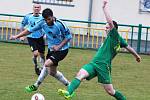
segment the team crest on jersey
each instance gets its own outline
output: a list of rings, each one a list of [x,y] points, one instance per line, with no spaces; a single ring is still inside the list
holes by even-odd
[[[120,49],[120,43],[118,43],[114,48],[117,53]]]

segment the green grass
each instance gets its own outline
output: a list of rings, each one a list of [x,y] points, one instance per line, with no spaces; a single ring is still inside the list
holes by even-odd
[[[25,45],[17,44],[4,43],[0,42],[0,96],[0,100],[30,100],[31,96],[37,92],[31,93],[27,93],[24,91],[24,87],[32,84],[36,81],[37,77],[34,72],[34,68],[32,63],[31,61],[31,57],[32,55],[29,46]],[[150,98],[150,64],[150,56],[145,55],[141,55],[142,59],[142,63],[137,63],[131,54],[121,53],[113,60],[112,69],[112,74],[114,87],[122,92],[126,95],[127,99],[128,100],[149,100]],[[60,63],[58,68],[69,80],[73,79],[76,73],[80,68],[81,66],[90,61],[90,60],[95,53],[96,51],[91,50],[71,49],[67,57]],[[115,100],[115,99],[106,94],[104,90],[101,86],[97,81],[97,78],[94,79],[90,81],[83,81],[80,86],[76,91],[76,96],[72,99],[75,100]],[[48,76],[40,87],[38,91],[39,92],[43,94],[45,96],[46,100],[65,100],[57,94],[57,89],[60,88],[65,88],[64,86],[55,79],[51,77]]]

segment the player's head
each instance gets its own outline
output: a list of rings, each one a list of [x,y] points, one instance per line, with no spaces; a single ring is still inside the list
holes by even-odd
[[[43,10],[42,15],[48,25],[53,25],[54,19],[53,15],[53,11],[51,9],[47,8]]]
[[[118,29],[118,25],[116,21],[113,21],[113,24],[116,29],[117,31]],[[106,23],[106,27],[105,25],[106,29],[106,31],[110,30],[110,27],[108,23]]]
[[[118,25],[116,21],[113,21],[114,26],[116,29],[117,31],[118,29]]]
[[[41,10],[41,5],[36,3],[36,4],[33,5],[33,13],[35,14],[39,14]]]

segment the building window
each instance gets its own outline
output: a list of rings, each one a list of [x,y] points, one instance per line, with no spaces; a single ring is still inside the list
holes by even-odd
[[[34,3],[47,4],[52,5],[65,6],[74,7],[73,0],[33,0],[33,4]]]
[[[140,0],[140,10],[139,8],[140,12],[150,12],[150,0]]]

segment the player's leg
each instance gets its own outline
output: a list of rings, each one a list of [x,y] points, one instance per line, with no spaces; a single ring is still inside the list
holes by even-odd
[[[39,86],[43,81],[48,74],[50,69],[50,66],[54,65],[53,64],[52,60],[50,59],[48,58],[50,58],[52,54],[50,50],[48,48],[48,52],[46,58],[47,59],[44,64],[43,68],[37,80],[34,85],[35,86],[38,88]]]
[[[37,45],[36,40],[37,39],[33,38],[27,37],[28,43],[29,44],[31,49],[33,53],[32,61],[34,65],[36,74],[39,75],[40,73],[39,69],[38,68],[37,59],[38,55],[39,55],[37,46],[35,45]]]
[[[51,66],[50,69],[50,73],[48,73],[59,81],[66,86],[68,86],[70,82],[69,82],[65,76],[59,71],[57,70],[57,66]]]
[[[39,61],[40,65],[38,66],[42,67],[44,65],[45,59],[45,54],[44,56],[45,52],[45,42],[43,38],[44,37],[42,37],[38,39],[37,42],[37,48],[40,56],[40,60]]]
[[[40,70],[42,70],[43,66],[45,62],[45,57],[44,53],[40,53],[39,51],[40,58],[38,60],[38,65]]]
[[[44,64],[43,69],[42,69],[40,74],[36,82],[32,85],[25,87],[25,90],[28,92],[36,91],[40,85],[44,80],[47,75],[48,75],[48,70],[51,68],[47,66],[51,66],[53,64],[52,60],[51,63],[48,58],[51,56],[51,53],[49,49],[48,50],[48,51],[46,59],[47,59]]]
[[[69,82],[65,77],[60,71],[57,71],[57,67],[59,62],[60,61],[64,59],[68,53],[68,49],[64,50],[55,52],[52,52],[52,54],[49,58],[53,63],[52,67],[51,65],[50,68],[49,74],[55,78],[66,86],[70,83]]]
[[[116,98],[116,100],[126,100],[125,96],[121,93],[122,92],[117,91],[114,89],[112,84],[103,84],[103,86],[106,92],[110,95]]]
[[[74,78],[68,87],[67,90],[69,93],[70,94],[71,94],[75,91],[74,90],[78,88],[82,80],[87,79],[85,80],[89,80],[95,77],[96,75],[94,67],[94,65],[90,63],[85,65],[84,65],[77,74],[75,78]]]
[[[48,53],[46,59],[48,60],[46,60],[43,68],[40,75],[39,76],[37,80],[34,85],[29,86],[25,87],[26,91],[29,92],[36,91],[41,83],[42,83],[45,78],[48,74],[49,72],[49,74],[57,79],[65,85],[68,85],[69,83],[69,82],[64,76],[62,73],[56,70],[58,63],[60,60],[65,59],[63,58],[67,55],[68,51],[69,50],[66,50],[62,52],[58,52],[58,53],[48,50]]]
[[[74,91],[78,88],[82,80],[86,79],[89,80],[95,77],[96,75],[93,65],[89,64],[85,65],[84,65],[77,74],[76,76],[69,85],[67,89],[67,91],[62,89],[59,89],[58,92],[61,96],[63,96],[67,99],[72,98],[73,94],[74,96]]]
[[[45,78],[48,74],[50,70],[50,66],[54,65],[53,64],[53,62],[49,59],[47,59],[44,64],[43,68],[36,82],[32,85],[25,87],[25,89],[27,92],[31,92],[36,91],[41,84],[43,82]]]
[[[81,68],[79,72],[78,72],[76,76],[71,82],[67,89],[67,91],[68,91],[70,95],[78,88],[82,80],[86,79],[89,75],[89,74],[85,69]]]
[[[76,76],[71,82],[67,88],[67,90],[59,89],[58,90],[59,95],[63,96],[65,99],[69,100],[74,96],[74,92],[79,86],[82,80],[89,76],[88,72],[86,70],[82,69],[80,69],[80,70],[77,74]]]
[[[118,91],[115,91],[114,87],[113,89],[111,74],[111,68],[106,65],[108,64],[103,63],[101,64],[100,65],[100,66],[95,68],[97,72],[98,80],[99,83],[103,83],[102,84],[106,92],[110,95],[116,98],[116,100],[126,100],[125,96],[121,95],[123,94]]]
[[[43,81],[44,79],[47,75],[48,74],[54,77],[66,86],[70,83],[69,82],[64,76],[61,72],[57,71],[57,66],[54,65],[52,60],[51,59],[47,59],[44,65],[45,65],[44,68],[43,68],[41,73],[39,77],[38,78],[38,79],[34,85],[38,87],[39,87],[39,86]]]
[[[33,57],[32,58],[35,70],[36,74],[39,75],[40,75],[40,72],[39,67],[37,62],[37,58],[39,54],[38,50],[36,50],[34,49],[33,53]]]

